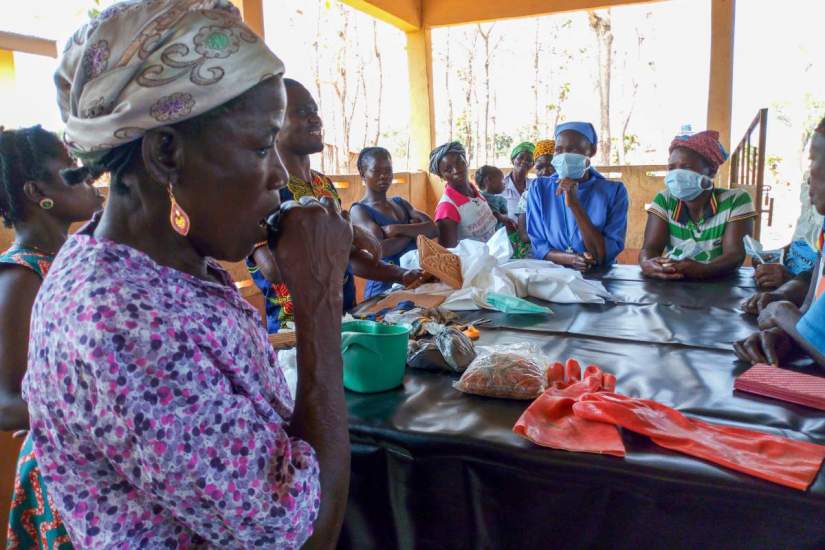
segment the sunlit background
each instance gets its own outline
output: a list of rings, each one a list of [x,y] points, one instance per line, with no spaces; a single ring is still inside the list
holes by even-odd
[[[467,145],[473,166],[490,163],[509,166],[508,152],[515,143],[549,137],[557,121],[588,119],[599,129],[606,108],[610,140],[598,158],[600,164],[661,164],[666,162],[668,142],[684,124],[701,131],[706,121],[710,46],[710,0],[674,0],[596,11],[595,16],[582,12],[433,29],[433,67],[437,140],[458,139]],[[354,157],[363,146],[379,144],[392,150],[397,171],[408,168],[410,104],[405,35],[399,30],[338,2],[321,0],[264,0],[266,42],[286,63],[288,75],[299,80],[318,97],[325,125],[326,151],[312,161],[327,173],[352,173]],[[799,210],[798,192],[806,165],[806,151],[811,129],[825,113],[825,61],[820,54],[821,23],[825,18],[825,2],[737,0],[732,140],[734,146],[760,108],[769,107],[767,182],[776,201],[776,218],[762,239],[769,245],[787,242]],[[56,59],[15,52],[15,87],[0,95],[0,125],[15,127],[38,123],[58,132],[61,127],[52,81]],[[60,45],[90,15],[114,2],[103,0],[40,0],[25,2],[7,0],[0,29],[57,40]],[[608,76],[610,84],[607,106],[600,103],[599,83]],[[599,43],[609,45],[610,63],[599,52]]]

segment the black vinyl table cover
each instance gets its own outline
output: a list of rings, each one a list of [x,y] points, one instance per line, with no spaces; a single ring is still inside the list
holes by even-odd
[[[466,395],[451,388],[456,376],[408,369],[402,388],[377,394],[347,393],[352,451],[352,471],[349,502],[338,548],[825,548],[825,477],[821,472],[808,492],[793,490],[659,447],[645,437],[623,430],[626,458],[552,450],[537,446],[512,433],[512,426],[529,403]],[[480,345],[531,342],[552,359],[574,358],[601,366],[618,377],[617,391],[630,396],[653,399],[702,420],[738,426],[825,444],[825,412],[733,391],[733,379],[749,367],[736,360],[730,343],[756,330],[755,320],[737,309],[755,291],[751,271],[743,268],[737,276],[717,282],[653,282],[642,279],[636,266],[619,266],[597,277],[621,303],[601,305],[551,305],[554,316],[512,316],[487,311],[466,313],[466,318],[490,318],[492,328],[483,330]]]

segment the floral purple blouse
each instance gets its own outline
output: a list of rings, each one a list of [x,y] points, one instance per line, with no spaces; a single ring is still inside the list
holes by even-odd
[[[92,548],[253,548],[298,548],[310,536],[320,503],[319,466],[310,444],[285,433],[293,402],[257,312],[243,300],[223,270],[224,285],[207,282],[158,264],[136,249],[91,236],[91,225],[65,243],[42,286],[33,309],[29,361],[23,392],[28,402],[37,457],[52,498],[76,546]]]

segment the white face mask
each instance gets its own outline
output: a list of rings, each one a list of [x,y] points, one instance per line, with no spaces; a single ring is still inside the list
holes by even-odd
[[[711,179],[704,175],[687,169],[675,169],[667,172],[664,179],[668,190],[674,197],[680,200],[689,201],[693,200],[699,196],[703,192],[713,188],[713,183]]]
[[[572,179],[577,180],[583,178],[585,173],[590,166],[590,159],[584,155],[573,153],[559,153],[554,156],[551,162],[555,169],[560,179]]]

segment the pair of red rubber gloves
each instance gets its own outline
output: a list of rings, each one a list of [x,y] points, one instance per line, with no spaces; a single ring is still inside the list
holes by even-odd
[[[760,478],[804,491],[813,482],[825,457],[825,446],[790,439],[745,429],[717,425],[689,418],[674,409],[651,400],[635,399],[614,393],[616,377],[591,364],[582,373],[579,363],[569,359],[566,364],[556,363],[547,372],[547,390],[526,409],[514,427],[514,431],[539,445],[564,450],[625,456],[625,449],[618,427],[624,428],[649,437],[660,446],[715,463]]]

